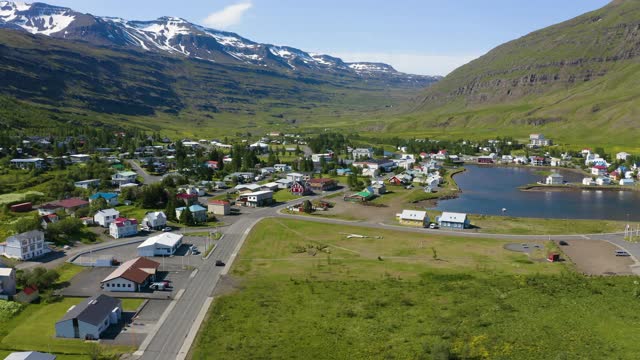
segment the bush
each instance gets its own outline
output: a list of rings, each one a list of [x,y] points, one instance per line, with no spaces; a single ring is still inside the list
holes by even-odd
[[[17,284],[23,287],[30,286],[34,286],[41,290],[49,289],[53,287],[60,277],[60,274],[55,270],[48,270],[42,267],[38,267],[32,270],[18,271],[16,278]]]
[[[2,300],[0,300],[0,320],[6,321],[20,313],[24,307],[19,303]]]

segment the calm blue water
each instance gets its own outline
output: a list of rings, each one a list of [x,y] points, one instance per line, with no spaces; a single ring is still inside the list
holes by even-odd
[[[503,215],[519,217],[555,218],[564,219],[584,219],[631,220],[640,221],[640,192],[594,191],[570,191],[564,192],[554,191],[544,192],[540,191],[526,192],[516,189],[520,186],[536,182],[542,180],[544,176],[535,173],[540,169],[528,168],[509,168],[466,165],[467,171],[454,177],[462,191],[458,199],[439,201],[436,210],[489,215]],[[565,181],[574,182],[581,182],[584,176],[572,172],[558,171],[565,177]],[[501,213],[503,208],[507,209],[506,213]]]

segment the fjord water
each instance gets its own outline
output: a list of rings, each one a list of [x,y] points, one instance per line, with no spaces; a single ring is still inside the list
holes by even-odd
[[[539,173],[541,169],[518,167],[499,167],[475,165],[466,165],[466,171],[454,177],[462,192],[457,199],[440,201],[437,205],[436,210],[486,215],[501,215],[519,217],[570,219],[640,220],[640,192],[628,191],[579,190],[573,191],[521,191],[517,187],[543,180],[545,176]],[[568,182],[581,182],[584,176],[576,172],[557,170]],[[508,209],[503,213],[502,208]]]

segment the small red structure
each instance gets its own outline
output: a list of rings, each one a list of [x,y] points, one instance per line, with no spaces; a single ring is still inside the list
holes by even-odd
[[[13,212],[28,212],[32,210],[32,203],[30,202],[26,202],[28,203],[24,203],[13,205],[10,207],[10,211]]]
[[[550,262],[559,262],[560,260],[560,254],[556,253],[550,253],[548,256],[547,260]]]

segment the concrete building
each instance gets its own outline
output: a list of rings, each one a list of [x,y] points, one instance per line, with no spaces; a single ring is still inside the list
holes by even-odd
[[[352,158],[357,161],[357,160],[368,159],[372,158],[374,156],[374,152],[372,148],[357,148],[352,151]]]
[[[210,200],[208,204],[208,212],[211,213],[215,215],[220,215],[225,216],[230,214],[231,206],[229,201],[221,200]]]
[[[74,338],[95,340],[100,338],[101,334],[111,326],[119,323],[122,318],[122,305],[121,300],[104,295],[96,295],[85,300],[79,304],[74,306],[69,309],[62,319],[55,324],[56,337],[63,338]]]
[[[134,236],[138,234],[138,221],[135,219],[118,218],[109,225],[109,232],[110,236],[116,239],[127,237]]]
[[[160,264],[152,260],[147,259],[143,257],[138,257],[122,264],[101,282],[101,288],[106,291],[115,292],[135,292],[139,291],[147,285],[150,281],[154,281]]]
[[[114,209],[104,209],[106,210],[101,210],[97,212],[94,216],[94,222],[102,227],[109,228],[110,224],[120,217],[120,213]]]
[[[0,268],[0,300],[4,297],[14,296],[16,293],[16,280],[15,275],[16,277],[15,269],[9,268]]]
[[[163,211],[157,212],[148,212],[142,221],[142,225],[148,227],[149,229],[160,230],[166,227],[167,223],[167,218]]]
[[[21,260],[21,261],[37,258],[50,252],[50,250],[45,244],[44,232],[37,230],[35,230],[8,237],[4,243],[0,243],[0,253],[6,257]]]
[[[425,227],[429,226],[429,217],[426,211],[403,210],[403,212],[397,215],[399,220],[400,224],[412,226]]]
[[[239,198],[239,202],[244,206],[249,207],[260,207],[272,205],[274,201],[273,198],[273,191],[260,191],[243,195]]]
[[[464,229],[470,227],[470,222],[467,215],[462,213],[443,212],[441,216],[437,218],[437,222],[441,228],[460,229]]]
[[[137,247],[138,255],[142,257],[167,256],[173,255],[182,244],[183,236],[184,235],[166,232],[153,237],[150,237]]]

